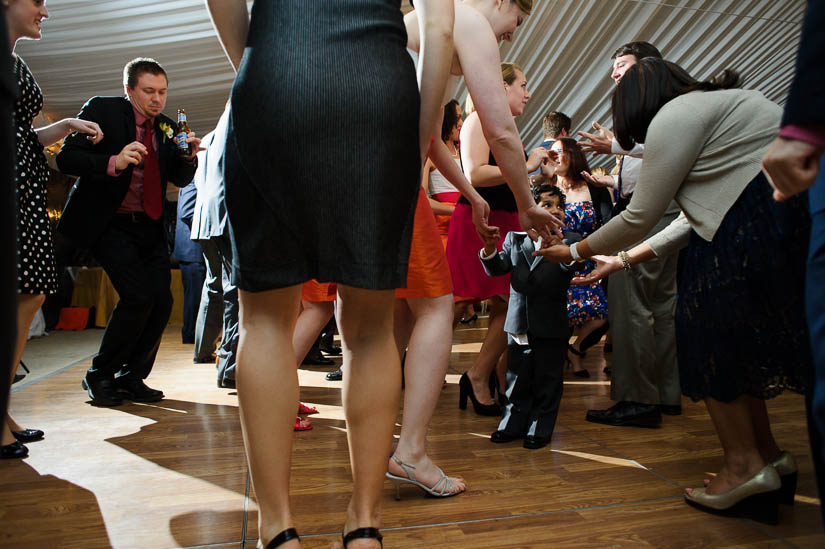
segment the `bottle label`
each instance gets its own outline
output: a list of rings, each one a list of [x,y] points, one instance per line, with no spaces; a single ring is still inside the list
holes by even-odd
[[[180,113],[178,115],[178,122],[179,124],[182,122],[186,122],[187,120],[186,114]]]
[[[187,134],[184,132],[180,132],[174,138],[177,145],[178,149],[185,150],[189,148],[189,144],[186,142]]]

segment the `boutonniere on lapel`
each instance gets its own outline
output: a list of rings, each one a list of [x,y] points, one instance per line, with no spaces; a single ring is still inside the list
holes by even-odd
[[[163,134],[163,143],[165,143],[167,139],[173,139],[174,135],[174,132],[172,128],[169,124],[165,122],[160,122],[159,127]]]

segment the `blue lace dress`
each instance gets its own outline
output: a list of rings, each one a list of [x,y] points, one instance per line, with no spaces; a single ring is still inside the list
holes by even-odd
[[[588,285],[576,286],[569,286],[567,308],[569,322],[571,327],[580,326],[591,320],[608,318],[607,297],[599,282]],[[565,230],[578,233],[584,238],[594,232],[599,227],[592,201],[570,202],[565,205]],[[595,267],[595,262],[588,260],[584,269],[580,270],[578,274],[583,275],[591,272]]]

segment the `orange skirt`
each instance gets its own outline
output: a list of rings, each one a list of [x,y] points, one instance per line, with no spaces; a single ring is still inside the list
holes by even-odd
[[[431,297],[438,297],[452,293],[453,289],[450,271],[446,258],[445,250],[441,240],[435,218],[424,191],[422,187],[419,193],[414,220],[413,233],[407,278],[407,287],[396,289],[395,297],[399,299],[408,298]]]
[[[334,283],[321,283],[314,279],[313,279],[303,283],[302,288],[301,297],[303,301],[314,302],[321,302],[336,301],[337,285]]]
[[[449,231],[449,225],[451,216],[447,215],[435,215],[435,217],[439,233],[445,250],[447,245],[447,238]],[[438,193],[432,196],[432,199],[442,203],[446,203],[455,206],[461,195],[457,192],[445,192],[443,193]]]

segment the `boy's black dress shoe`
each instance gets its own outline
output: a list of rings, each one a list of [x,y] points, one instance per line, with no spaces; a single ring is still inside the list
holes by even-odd
[[[330,372],[325,375],[325,379],[328,381],[341,381],[343,377],[343,372],[341,367],[337,368],[337,369]]]
[[[82,388],[87,391],[93,405],[102,406],[116,406],[122,404],[122,399],[115,387],[114,379],[99,379],[89,378],[88,373],[84,378],[81,383]]]
[[[25,458],[28,454],[28,448],[18,441],[16,441],[8,445],[0,446],[0,458],[5,459]]]
[[[122,377],[115,379],[114,383],[117,390],[122,396],[136,402],[154,402],[164,399],[164,394],[162,391],[149,388],[141,379],[135,379]]]
[[[27,442],[31,442],[38,441],[44,438],[44,433],[42,430],[32,429],[26,429],[19,431],[12,431],[12,434],[16,440],[23,443]]]
[[[523,435],[514,435],[501,430],[497,430],[492,434],[490,438],[491,442],[496,443],[505,443],[524,438]]]
[[[219,380],[218,383],[218,387],[223,388],[231,389],[235,389],[236,388],[236,384],[235,379],[224,378],[223,380]]]
[[[653,405],[627,401],[620,401],[613,406],[605,410],[588,410],[586,417],[587,421],[603,424],[617,426],[655,427],[661,425],[661,413],[658,405]]]
[[[535,436],[533,435],[528,435],[524,440],[523,447],[527,449],[539,449],[544,447],[550,442],[549,438]]]

